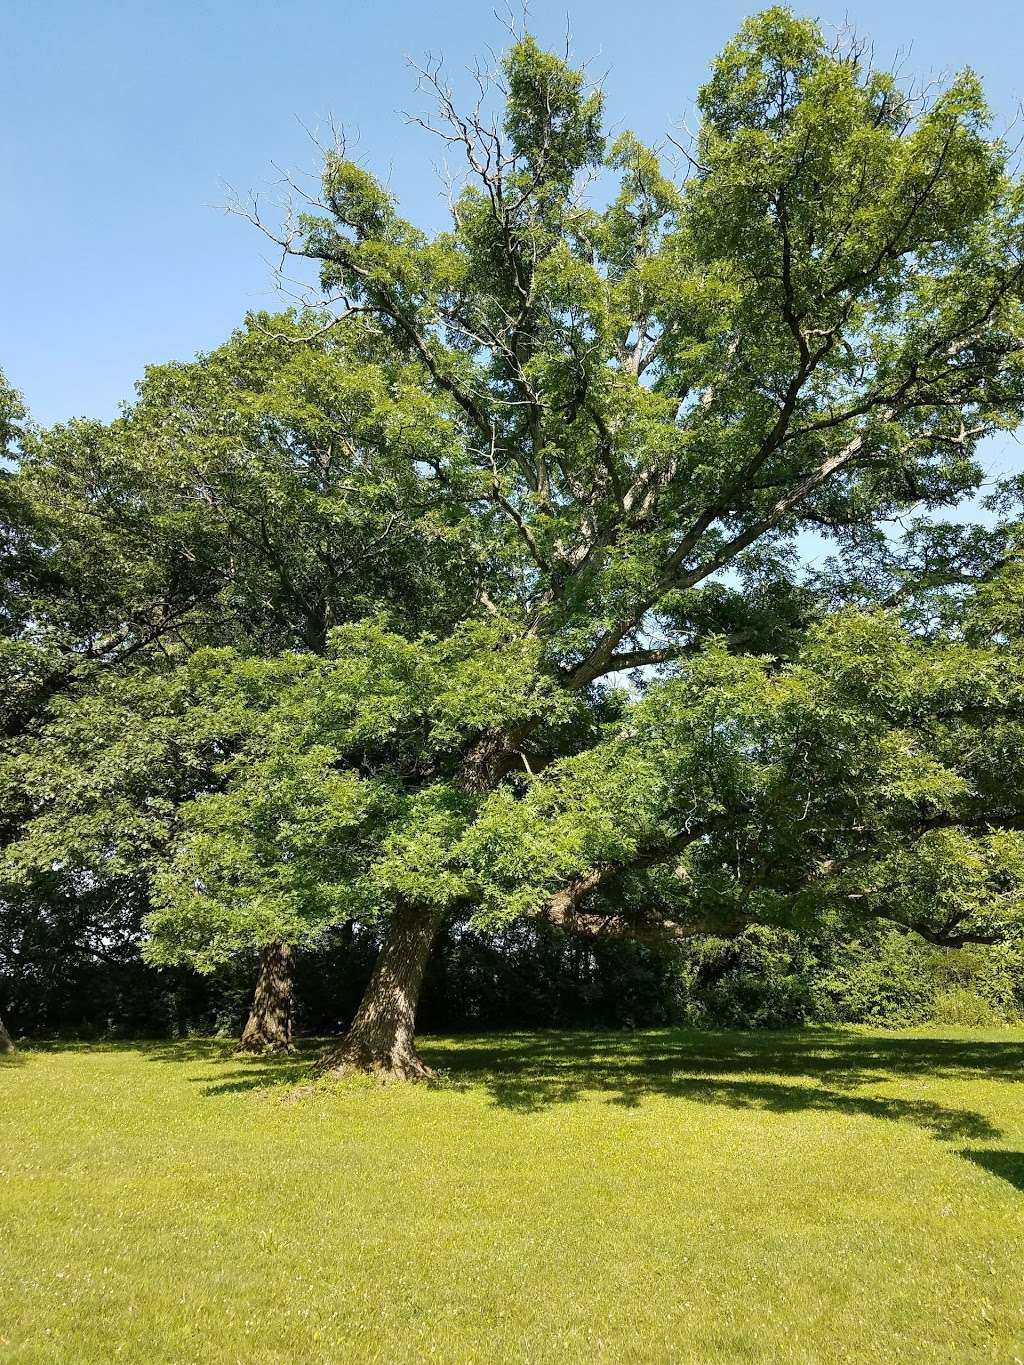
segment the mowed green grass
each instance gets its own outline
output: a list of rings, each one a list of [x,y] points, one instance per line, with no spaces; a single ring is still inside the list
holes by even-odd
[[[443,1076],[435,1087],[346,1083],[295,1104],[282,1103],[306,1062],[240,1062],[224,1042],[35,1049],[0,1067],[0,1360],[77,1362],[510,1361],[1005,1362],[1024,1358],[1024,1030],[891,1033],[836,1030],[778,1034],[548,1034],[425,1040],[424,1053]]]

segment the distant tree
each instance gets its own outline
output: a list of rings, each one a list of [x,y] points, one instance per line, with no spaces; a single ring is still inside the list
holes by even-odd
[[[475,559],[474,538],[458,533],[466,513],[423,477],[419,461],[449,440],[447,419],[405,362],[396,364],[372,333],[325,334],[317,343],[302,342],[309,320],[257,318],[223,347],[196,362],[152,368],[140,388],[138,401],[112,424],[82,423],[26,434],[1,488],[16,511],[3,550],[5,716],[9,772],[5,808],[10,841],[54,791],[48,764],[69,774],[62,809],[74,798],[109,813],[129,796],[161,813],[163,838],[171,828],[174,804],[216,782],[217,750],[182,766],[167,786],[162,753],[153,753],[151,791],[146,768],[124,768],[121,792],[77,780],[124,747],[114,725],[135,704],[155,704],[146,678],[169,675],[202,646],[231,644],[240,653],[272,658],[283,651],[323,652],[332,625],[370,613],[397,611],[411,629],[449,622],[486,588],[488,566]],[[290,983],[283,945],[267,941],[254,1012],[245,1031],[246,1048],[287,1045]],[[76,879],[98,879],[120,901],[107,851],[99,841],[60,861],[63,887],[74,897]],[[128,902],[144,911],[150,862],[140,846],[131,876],[139,883]],[[145,712],[128,740],[135,763],[151,737]],[[53,883],[41,863],[37,894]],[[180,696],[170,715],[181,726]]]
[[[152,368],[117,439],[137,480],[151,480],[154,499],[177,529],[185,522],[191,553],[204,565],[229,638],[268,657],[283,649],[322,653],[333,625],[383,611],[399,612],[408,629],[452,621],[485,587],[487,567],[478,561],[472,536],[458,536],[466,511],[448,499],[442,501],[421,471],[422,461],[450,444],[450,425],[443,408],[424,393],[420,375],[366,328],[352,328],[343,336],[326,330],[311,343],[302,339],[317,320],[256,317],[225,346],[194,364]],[[274,940],[261,943],[262,966],[241,1047],[257,1051],[288,1045],[291,989],[287,944]]]
[[[10,472],[6,466],[15,456],[20,423],[24,416],[24,410],[19,394],[10,387],[2,371],[0,371],[0,458],[3,462],[0,466],[0,534],[3,538],[2,556],[5,562],[11,552],[12,542],[17,536],[16,526],[15,499],[11,497]],[[5,1026],[0,1011],[0,1055],[14,1051],[14,1046]]]

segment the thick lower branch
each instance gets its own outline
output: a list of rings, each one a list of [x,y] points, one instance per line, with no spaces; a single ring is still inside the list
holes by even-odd
[[[554,894],[545,908],[544,915],[551,922],[575,931],[621,937],[631,937],[648,941],[666,941],[690,937],[701,930],[682,926],[676,922],[653,914],[627,916],[616,913],[604,915],[581,909],[592,894],[624,873],[638,871],[663,863],[678,855],[706,832],[705,826],[679,833],[655,847],[639,852],[631,858],[597,868]]]

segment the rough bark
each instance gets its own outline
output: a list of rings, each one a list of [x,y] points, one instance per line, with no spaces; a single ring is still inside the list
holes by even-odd
[[[13,1042],[5,1027],[2,1016],[0,1016],[0,1055],[8,1055],[14,1053],[16,1050]]]
[[[415,1048],[415,1013],[427,963],[445,913],[432,908],[405,904],[397,908],[386,925],[380,953],[355,1018],[340,1046],[323,1060],[320,1070],[337,1077],[357,1069],[396,1079],[423,1080],[431,1075]],[[491,791],[506,774],[524,761],[517,751],[525,730],[482,735],[466,752],[456,784],[466,793],[481,794]]]
[[[356,1070],[373,1072],[383,1077],[404,1080],[423,1080],[432,1074],[419,1056],[415,1044],[415,1015],[428,958],[444,916],[435,910],[403,904],[394,912],[387,926],[378,959],[355,1018],[340,1046],[323,1060],[319,1070],[336,1077]]]
[[[240,1052],[256,1054],[278,1051],[292,1051],[292,981],[291,950],[287,944],[276,940],[263,950],[260,969],[250,1013],[238,1046]]]

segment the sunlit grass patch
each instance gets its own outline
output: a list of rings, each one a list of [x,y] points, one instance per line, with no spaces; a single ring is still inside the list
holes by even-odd
[[[424,1055],[440,1076],[432,1087],[344,1080],[291,1105],[281,1102],[308,1074],[312,1045],[295,1058],[249,1061],[218,1041],[36,1049],[0,1070],[0,1210],[6,1281],[0,1301],[0,1354],[22,1361],[683,1361],[1004,1361],[1024,1356],[1024,1030],[888,1033],[846,1030],[770,1034],[556,1033],[424,1040]]]

